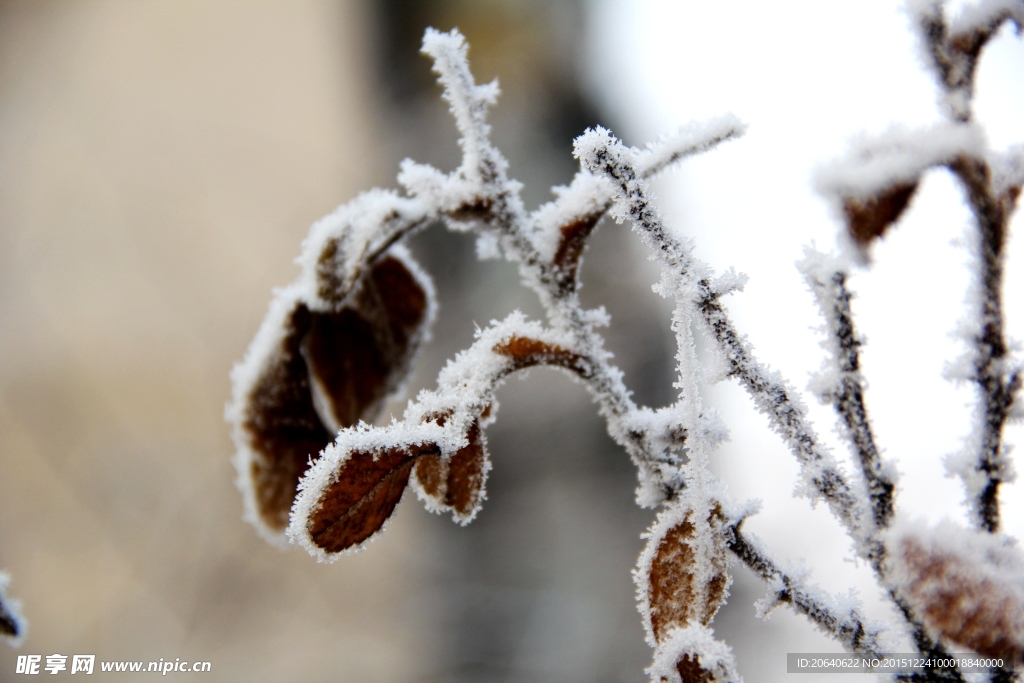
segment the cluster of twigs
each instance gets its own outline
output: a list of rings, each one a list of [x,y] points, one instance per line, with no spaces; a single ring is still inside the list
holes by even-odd
[[[428,31],[424,39],[461,134],[462,164],[450,174],[406,160],[398,179],[406,194],[374,189],[314,225],[303,247],[300,280],[278,292],[249,353],[233,372],[234,398],[228,410],[237,449],[235,460],[248,518],[270,541],[298,543],[322,561],[356,550],[381,530],[409,486],[429,508],[467,524],[480,509],[490,468],[484,430],[496,417],[495,391],[509,374],[534,366],[555,367],[587,385],[613,437],[629,454],[638,470],[637,503],[660,509],[635,573],[642,619],[656,658],[648,671],[654,681],[739,681],[730,648],[714,638],[711,621],[729,593],[728,552],[752,569],[771,589],[762,611],[787,603],[852,652],[879,655],[896,648],[908,634],[919,653],[936,656],[954,645],[1009,659],[991,678],[1010,681],[1024,654],[1024,584],[1020,584],[1020,554],[999,531],[998,487],[1013,474],[1001,432],[1019,409],[1021,374],[1002,330],[1001,281],[1008,220],[1024,180],[1023,154],[991,155],[970,116],[973,70],[982,47],[1004,21],[1024,22],[1024,3],[988,0],[950,23],[936,1],[913,9],[942,89],[949,123],[924,133],[895,132],[863,147],[822,175],[821,186],[846,224],[847,253],[839,258],[810,252],[800,266],[827,322],[829,361],[814,386],[821,398],[833,405],[859,468],[851,477],[815,433],[796,389],[760,362],[721,301],[744,284],[735,274],[717,277],[693,255],[693,243],[667,227],[650,200],[646,180],[680,160],[742,135],[743,125],[730,116],[691,126],[642,150],[626,147],[606,129],[589,130],[575,142],[581,170],[553,201],[527,213],[501,154],[490,144],[486,112],[497,96],[497,84],[477,85],[470,74],[462,36]],[[953,466],[965,483],[978,530],[934,531],[895,521],[896,480],[880,453],[869,420],[846,274],[908,206],[923,173],[934,166],[949,168],[964,186],[977,223],[978,290],[964,378],[978,386],[977,431]],[[695,354],[694,331],[708,339],[724,376],[736,378],[800,463],[805,495],[825,503],[851,537],[856,555],[868,562],[905,623],[892,626],[871,621],[777,563],[741,526],[750,509],[727,501],[706,465],[725,432],[712,411],[702,406],[699,388],[705,374]],[[528,321],[518,312],[488,327],[440,373],[437,390],[421,392],[397,422],[371,427],[386,399],[399,388],[434,317],[430,280],[402,247],[403,240],[434,222],[477,234],[482,247],[518,264],[523,282],[538,293],[547,321]],[[580,266],[588,237],[605,214],[629,223],[663,268],[659,293],[673,299],[680,395],[673,405],[657,409],[636,406],[598,331],[609,322],[603,310],[584,310],[578,297]],[[896,675],[902,680],[965,680],[956,668],[936,666]]]

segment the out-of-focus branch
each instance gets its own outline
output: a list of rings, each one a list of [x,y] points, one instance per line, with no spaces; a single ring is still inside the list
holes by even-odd
[[[952,119],[963,122],[970,120],[976,67],[983,48],[1005,21],[1013,21],[1019,28],[1024,22],[1024,4],[1019,0],[982,0],[962,11],[961,15],[951,21],[947,18],[943,0],[917,0],[909,5],[917,24],[927,58],[943,91],[944,113]]]
[[[842,422],[843,432],[859,462],[871,501],[871,508],[876,528],[883,529],[888,526],[894,512],[895,483],[890,472],[884,466],[876,443],[864,400],[864,380],[860,370],[859,349],[862,343],[857,334],[850,305],[851,295],[846,285],[847,273],[824,255],[809,251],[806,258],[799,265],[825,319],[827,339],[823,345],[832,357],[814,384],[823,400],[831,403]]]
[[[25,637],[27,624],[21,612],[20,604],[8,595],[7,588],[10,580],[8,575],[4,572],[0,572],[0,638],[7,641],[10,645],[15,647],[19,646]]]
[[[979,269],[975,321],[970,332],[973,347],[969,380],[978,388],[979,404],[976,410],[975,443],[968,446],[976,449],[973,465],[962,458],[958,469],[968,488],[975,523],[989,532],[997,531],[1000,524],[998,493],[1000,484],[1013,479],[1012,465],[1003,442],[1003,430],[1019,397],[1022,382],[1021,369],[1012,359],[1005,334],[1002,294],[1005,252],[1010,215],[1020,191],[1020,180],[999,192],[993,182],[993,170],[986,160],[964,154],[948,165],[963,185],[978,229],[976,248]]]

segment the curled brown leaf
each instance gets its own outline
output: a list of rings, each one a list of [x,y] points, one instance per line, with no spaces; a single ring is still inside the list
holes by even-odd
[[[433,501],[435,509],[451,511],[456,521],[465,524],[473,519],[484,497],[484,487],[490,466],[487,453],[485,435],[475,420],[467,433],[468,444],[446,460],[438,456],[422,457],[415,465],[414,474],[422,492]]]
[[[909,203],[917,187],[917,182],[905,182],[896,184],[867,199],[848,197],[843,200],[843,207],[850,235],[861,248],[866,248],[874,239],[882,237],[890,225],[897,221]]]
[[[241,426],[252,454],[248,474],[258,517],[272,532],[280,532],[286,529],[298,482],[320,451],[332,441],[338,429],[376,418],[384,403],[403,380],[422,333],[427,317],[428,300],[425,286],[401,260],[388,254],[374,265],[358,285],[357,292],[335,311],[312,311],[305,303],[297,302],[285,320],[282,338],[248,393]]]
[[[332,481],[321,493],[312,513],[307,520],[308,535],[315,545],[327,553],[337,553],[361,544],[380,529],[391,515],[403,494],[413,467],[421,456],[438,454],[436,446],[419,446],[406,449],[396,448],[380,453],[354,452],[344,461]]]
[[[688,511],[682,521],[671,527],[657,539],[652,537],[657,543],[647,580],[650,609],[651,626],[655,640],[659,643],[672,628],[698,624],[708,626],[727,596],[728,578],[726,571],[726,539],[724,531],[725,520],[720,508],[717,504],[702,522],[712,539],[713,552],[711,557],[702,557],[699,535],[694,511]]]
[[[312,323],[312,314],[306,306],[298,305],[286,321],[287,331],[275,356],[266,366],[251,390],[247,401],[243,428],[253,455],[248,473],[257,511],[262,522],[273,531],[281,532],[287,525],[298,481],[307,469],[310,459],[330,442],[331,436],[321,421],[314,406],[309,375],[300,347]]]
[[[1024,661],[1024,587],[1011,585],[969,563],[966,558],[925,545],[912,536],[907,536],[898,543],[899,558],[909,579],[906,586],[907,598],[927,627],[951,642],[986,656],[1011,658],[1016,665]]]
[[[493,351],[498,354],[510,358],[513,364],[511,369],[516,370],[538,365],[553,365],[566,368],[585,377],[587,370],[582,364],[582,357],[578,354],[560,346],[524,336],[511,336],[508,340],[494,346]]]

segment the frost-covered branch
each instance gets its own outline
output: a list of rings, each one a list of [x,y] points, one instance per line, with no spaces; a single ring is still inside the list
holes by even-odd
[[[944,110],[951,121],[918,132],[895,128],[875,139],[858,142],[848,159],[819,172],[818,187],[832,202],[838,216],[845,221],[847,246],[856,259],[867,264],[869,247],[897,221],[910,202],[924,174],[931,168],[946,167],[962,185],[978,231],[971,241],[976,277],[962,334],[969,346],[969,352],[949,369],[951,378],[975,384],[978,395],[974,429],[961,452],[947,459],[948,468],[963,480],[974,524],[993,533],[999,528],[999,486],[1015,477],[1002,434],[1008,421],[1020,413],[1021,364],[1013,358],[1005,333],[1002,294],[1005,248],[1010,219],[1024,182],[1021,148],[1012,148],[1005,156],[989,152],[981,128],[972,122],[973,79],[977,61],[985,44],[1005,21],[1024,24],[1024,3],[1020,0],[986,0],[964,9],[958,18],[948,21],[942,1],[925,0],[911,3],[911,15],[919,28],[927,59],[938,77]]]
[[[785,571],[774,562],[755,539],[746,537],[738,525],[731,529],[729,548],[738,558],[768,584],[770,591],[769,597],[759,604],[759,615],[765,617],[777,604],[788,604],[812,621],[819,629],[839,642],[849,651],[874,656],[891,650],[887,645],[885,628],[880,625],[869,623],[857,606],[853,604],[840,606],[835,599],[817,587],[808,585],[799,577]]]
[[[974,90],[974,75],[982,49],[1005,21],[1012,21],[1019,29],[1024,23],[1024,4],[1019,0],[982,0],[963,9],[960,15],[951,21],[947,18],[943,0],[912,0],[908,5],[924,46],[926,60],[933,69],[943,92],[942,100],[944,113],[954,120],[967,122],[971,117],[971,102]]]
[[[637,503],[660,508],[633,576],[647,639],[656,652],[648,672],[655,682],[740,681],[730,648],[715,638],[711,620],[728,596],[727,552],[730,551],[769,584],[770,595],[761,612],[788,603],[852,652],[881,655],[894,631],[869,621],[855,603],[831,598],[799,573],[783,569],[726,514],[730,504],[707,464],[726,431],[700,397],[705,373],[696,355],[694,329],[706,335],[726,376],[736,378],[799,462],[806,496],[825,502],[891,596],[921,654],[946,654],[946,640],[983,652],[976,633],[950,627],[934,617],[937,603],[933,583],[920,584],[932,567],[962,569],[960,560],[893,531],[896,474],[884,463],[865,408],[865,382],[860,372],[860,345],[850,306],[846,262],[809,254],[801,266],[825,318],[829,360],[812,388],[835,408],[863,476],[851,480],[819,439],[798,392],[754,356],[751,343],[734,328],[721,297],[742,288],[743,278],[731,273],[718,278],[695,256],[692,242],[665,225],[649,196],[646,180],[675,162],[743,134],[744,126],[730,115],[683,128],[643,150],[627,147],[601,127],[575,141],[581,169],[555,199],[528,213],[520,200],[521,184],[508,177],[505,157],[490,143],[487,109],[496,102],[498,84],[476,85],[466,59],[467,45],[458,32],[427,31],[423,51],[431,56],[460,133],[462,162],[452,173],[405,160],[397,179],[405,192],[367,191],[312,227],[304,244],[296,283],[278,291],[246,356],[233,372],[233,399],[226,416],[233,423],[239,486],[245,498],[246,516],[268,540],[297,543],[326,562],[358,549],[383,529],[407,489],[412,488],[430,511],[451,513],[457,523],[473,520],[484,499],[490,465],[484,429],[497,418],[495,392],[510,374],[537,365],[559,369],[587,386],[611,435],[638,467]],[[986,529],[998,527],[997,486],[1011,477],[1007,449],[1001,443],[1002,426],[1020,412],[1021,371],[1011,361],[1001,319],[1002,254],[1007,224],[1024,180],[1024,154],[1019,149],[999,159],[986,150],[981,129],[964,116],[922,131],[894,129],[874,140],[861,141],[850,159],[820,172],[819,185],[847,226],[845,245],[854,260],[867,263],[869,248],[907,209],[923,174],[937,165],[952,169],[966,189],[980,228],[978,300],[983,304],[963,378],[975,383],[981,393],[977,442],[961,470]],[[472,346],[449,362],[437,379],[437,389],[423,392],[389,425],[370,425],[401,386],[420,346],[428,337],[436,308],[430,277],[412,259],[402,242],[432,222],[476,235],[481,258],[499,257],[518,264],[522,282],[536,292],[545,311],[546,322],[529,321],[518,312],[478,333]],[[604,309],[585,310],[579,301],[580,269],[588,240],[605,213],[627,221],[663,268],[657,291],[673,300],[678,391],[673,404],[657,409],[635,405],[599,329],[610,323]],[[926,35],[945,46],[935,61],[959,51],[975,60],[956,36],[973,36],[979,46],[1007,18],[1018,21],[1017,6],[1007,1],[984,3],[949,27],[933,2],[918,7]],[[1016,644],[1015,584],[991,583],[1003,568],[950,583],[981,596],[968,606],[965,619],[987,618],[1000,642]],[[971,78],[953,72],[975,64],[958,53],[939,71],[969,106]],[[905,680],[963,680],[958,670],[933,669]]]
[[[1020,168],[1020,149],[1013,150],[1007,159],[997,159],[980,145],[943,162],[962,183],[979,231],[973,249],[978,265],[974,310],[965,326],[965,334],[972,349],[953,372],[954,378],[973,382],[979,394],[975,431],[961,453],[949,459],[948,466],[963,479],[976,525],[994,533],[999,527],[998,493],[1000,484],[1015,477],[1002,440],[1003,428],[1014,410],[1021,383],[1021,366],[1011,359],[1004,329],[1002,297],[1004,251],[1010,219],[1024,181]],[[1024,25],[1024,0],[983,0],[962,10],[959,16],[950,20],[941,1],[920,0],[911,5],[911,12],[917,24],[927,58],[940,84],[944,113],[955,121],[967,124],[971,121],[975,69],[983,48],[1004,22],[1013,22],[1019,33]]]
[[[980,396],[975,412],[975,430],[964,452],[949,461],[951,468],[964,480],[976,524],[990,532],[998,530],[1000,522],[998,495],[1000,483],[1013,481],[1015,476],[1009,454],[1003,442],[1003,431],[1019,400],[1022,378],[1022,366],[1011,354],[1004,328],[1002,289],[1005,255],[1010,215],[1015,207],[1024,178],[1019,165],[997,179],[987,159],[963,155],[948,165],[964,186],[978,230],[973,250],[978,267],[973,319],[966,327],[965,334],[973,349],[960,364],[962,378],[974,383]]]
[[[823,345],[831,357],[815,379],[812,388],[825,402],[831,403],[842,422],[843,432],[860,464],[870,498],[875,526],[880,529],[887,527],[893,515],[896,478],[891,468],[884,465],[876,443],[864,400],[865,387],[860,368],[859,349],[862,343],[855,329],[850,303],[852,296],[846,286],[847,274],[838,263],[822,254],[808,250],[804,260],[798,265],[815,297],[826,323],[825,327],[827,338]]]
[[[587,133],[576,141],[576,154],[591,172],[604,174],[618,186],[618,217],[630,219],[634,228],[664,266],[666,274],[660,286],[666,292],[685,291],[692,300],[710,337],[714,340],[729,367],[729,376],[735,376],[751,396],[760,411],[767,415],[771,426],[782,438],[801,464],[809,495],[824,500],[857,542],[858,552],[865,557],[877,556],[877,542],[873,541],[870,516],[865,514],[861,500],[847,482],[839,464],[819,439],[807,419],[805,408],[790,386],[776,373],[769,371],[755,359],[749,344],[734,328],[720,301],[721,293],[712,286],[709,267],[693,258],[691,241],[677,236],[665,226],[657,212],[650,204],[646,185],[637,174],[634,151],[626,148],[607,131],[601,129]]]

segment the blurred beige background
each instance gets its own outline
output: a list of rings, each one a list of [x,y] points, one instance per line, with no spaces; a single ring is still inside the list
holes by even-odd
[[[287,283],[297,272],[291,263],[309,223],[354,193],[379,181],[377,137],[359,58],[365,50],[364,9],[358,2],[15,2],[0,6],[0,567],[8,570],[31,627],[22,649],[0,648],[0,680],[12,679],[16,653],[95,653],[99,659],[197,659],[213,661],[212,681],[417,680],[424,638],[411,639],[410,593],[415,587],[417,538],[402,520],[388,531],[397,541],[333,567],[318,566],[303,554],[274,552],[243,525],[229,457],[232,450],[221,412],[229,393],[227,371],[245,348],[266,308],[271,287]]]
[[[414,3],[403,0],[140,2],[0,2],[0,561],[31,625],[21,650],[0,646],[0,680],[13,679],[17,654],[97,654],[97,660],[208,660],[217,681],[641,681],[648,660],[629,577],[649,515],[632,505],[634,475],[625,455],[608,440],[582,388],[553,373],[537,373],[503,391],[501,419],[490,435],[496,468],[482,518],[464,530],[406,500],[387,532],[369,551],[327,567],[298,552],[278,553],[242,522],[223,407],[229,395],[228,369],[243,353],[265,312],[271,288],[288,283],[298,273],[292,261],[310,223],[364,188],[392,184],[397,160],[407,155],[448,168],[457,161],[454,130],[417,48],[423,25],[464,27],[481,81],[502,74],[505,93],[495,115],[495,140],[506,149],[531,205],[549,198],[546,188],[572,176],[571,138],[596,121],[579,91],[573,61],[581,28],[573,3],[516,1]],[[432,386],[439,366],[472,339],[473,328],[519,307],[540,313],[511,267],[475,262],[472,240],[434,229],[411,246],[437,277],[443,312],[412,387]],[[587,298],[605,301],[621,323],[609,338],[644,400],[663,398],[670,382],[670,334],[651,306],[628,304],[633,275],[610,267],[627,252],[644,261],[624,232],[604,232],[589,260]]]

